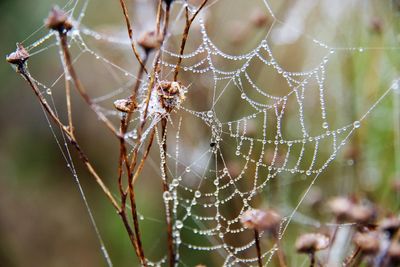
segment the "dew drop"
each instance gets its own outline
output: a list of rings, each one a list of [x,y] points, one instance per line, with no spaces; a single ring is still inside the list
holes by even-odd
[[[50,88],[46,90],[46,93],[49,95],[53,94],[52,93],[51,89]]]
[[[177,220],[175,224],[176,228],[178,229],[182,229],[183,227],[183,225],[182,221],[178,220]]]
[[[196,191],[195,193],[195,197],[198,198],[202,197],[201,196],[201,192],[200,191]]]
[[[172,197],[170,192],[169,191],[165,191],[163,194],[163,197],[165,201],[169,201],[172,200]]]
[[[186,167],[185,171],[189,173],[191,171],[190,167]]]
[[[354,128],[359,128],[361,125],[360,121],[355,121],[353,124]]]
[[[326,122],[325,121],[322,125],[323,128],[326,129],[329,127],[329,124]]]
[[[214,117],[213,116],[213,110],[212,112],[211,110],[207,112],[207,116],[210,118]]]

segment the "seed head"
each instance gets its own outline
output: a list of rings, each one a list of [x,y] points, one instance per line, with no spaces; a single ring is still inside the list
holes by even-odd
[[[174,108],[178,107],[178,109],[180,105],[184,100],[186,91],[184,87],[178,82],[172,81],[174,82],[168,81],[161,81],[158,85],[157,91],[159,100],[161,104],[162,108],[164,108],[167,112],[171,112]]]
[[[13,52],[7,56],[6,57],[7,62],[11,64],[15,65],[19,67],[22,67],[24,63],[28,60],[30,56],[29,54],[22,44],[18,43],[17,44],[17,48],[15,52]]]
[[[282,217],[275,211],[270,209],[266,210],[250,209],[245,212],[241,215],[240,220],[244,227],[261,231],[267,231],[273,234],[277,234],[278,232]]]
[[[348,218],[350,212],[354,205],[354,204],[349,198],[343,197],[338,197],[334,198],[328,202],[328,207],[338,220],[344,220]]]
[[[369,232],[363,233],[357,232],[354,237],[353,239],[354,243],[358,246],[363,253],[366,254],[370,255],[375,254],[379,252],[380,246],[379,235],[375,232]]]
[[[114,107],[118,110],[122,112],[127,113],[134,111],[137,107],[137,106],[138,105],[129,99],[119,99],[114,102]]]
[[[258,8],[257,8],[253,10],[250,16],[251,24],[257,28],[261,28],[264,27],[268,24],[269,20],[269,19],[266,13],[262,11]]]
[[[296,249],[298,253],[314,253],[317,251],[325,249],[329,246],[330,241],[328,237],[322,234],[316,233],[308,233],[302,235],[297,238],[295,245]]]
[[[162,35],[160,34],[158,34],[154,31],[146,31],[141,34],[138,40],[138,44],[144,49],[148,52],[154,49],[158,49],[161,45],[162,41]]]
[[[390,260],[394,267],[399,265],[395,265],[400,263],[400,244],[398,243],[392,243],[390,247],[389,248],[387,256],[388,255],[390,259]]]
[[[47,28],[57,31],[61,33],[64,33],[72,29],[72,23],[69,18],[65,11],[64,11],[57,6],[54,6],[51,10],[46,20],[45,19],[45,24]]]
[[[349,219],[354,222],[361,224],[367,224],[374,220],[375,216],[375,210],[372,206],[368,205],[356,204],[357,205],[353,205],[352,209],[349,212]]]
[[[393,216],[389,216],[391,217],[387,217],[380,221],[379,225],[379,229],[384,232],[388,233],[390,237],[394,236],[398,231],[400,227],[400,218]]]

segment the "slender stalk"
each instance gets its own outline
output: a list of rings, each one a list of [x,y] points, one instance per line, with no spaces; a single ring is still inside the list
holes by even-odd
[[[310,256],[310,267],[314,267],[315,265],[315,252],[311,252],[309,256]]]
[[[159,0],[158,3],[157,8],[156,25],[156,31],[157,37],[160,32],[160,27],[162,11],[162,4],[163,0]]]
[[[166,203],[166,213],[167,233],[168,251],[169,265],[170,267],[174,267],[176,262],[175,255],[173,235],[172,236],[173,230],[172,219],[171,217],[169,205],[170,204]],[[162,141],[162,149],[163,157],[162,157],[164,160],[162,164],[163,164],[164,179],[163,182],[163,193],[167,192],[168,191],[168,187],[167,164],[166,156],[167,152],[167,146],[166,142],[167,137],[166,135],[167,121],[166,117],[161,120],[162,133],[161,131]]]
[[[281,241],[279,237],[277,237],[276,240],[278,248],[277,253],[279,262],[279,266],[282,267],[286,267],[287,265],[286,266],[285,256],[282,249]]]
[[[357,247],[353,253],[347,258],[345,260],[343,263],[343,267],[351,266],[352,263],[355,259],[356,261],[357,256],[359,255],[361,251],[360,247],[357,246]]]
[[[200,6],[191,18],[189,20],[189,11],[187,5],[185,8],[185,14],[186,22],[180,47],[180,51],[177,64],[176,64],[174,72],[174,81],[177,81],[178,76],[182,60],[182,56],[187,42],[188,36],[190,29],[191,26],[196,17],[204,6],[205,6],[208,0],[203,0],[202,4]]]
[[[68,128],[61,122],[47,102],[43,97],[40,92],[35,82],[31,78],[29,73],[24,66],[19,66],[18,71],[28,83],[34,92],[40,103],[45,110],[56,124],[60,126],[61,130],[66,134],[71,144],[77,151],[86,168],[87,168],[89,172],[95,180],[116,210],[119,212],[120,208],[117,202],[106,185],[105,185],[103,181],[97,173],[94,168],[89,161],[88,158],[78,144],[75,138]]]
[[[73,67],[67,41],[67,37],[66,33],[60,32],[59,31],[59,35],[61,43],[61,47],[63,54],[68,73],[71,77],[74,82],[75,86],[82,97],[89,106],[96,114],[100,120],[102,120],[109,129],[115,136],[119,137],[118,131],[115,128],[112,124],[103,113],[99,112],[97,106],[94,104],[84,88],[82,84],[78,78],[77,74],[74,68]]]
[[[259,267],[262,267],[262,261],[261,250],[260,243],[259,234],[258,230],[254,229],[254,234],[255,242],[256,246],[257,254],[258,263]]]
[[[147,74],[147,71],[145,65],[142,60],[136,47],[135,44],[133,37],[133,31],[131,22],[129,17],[127,8],[124,0],[119,0],[123,13],[125,20],[131,45],[132,50],[136,58],[143,69]]]

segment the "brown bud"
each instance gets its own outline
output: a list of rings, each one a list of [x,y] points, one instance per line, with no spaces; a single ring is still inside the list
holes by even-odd
[[[328,203],[328,207],[338,220],[344,220],[349,218],[349,213],[355,204],[348,198],[344,197],[338,197],[331,199]]]
[[[379,235],[375,232],[369,232],[363,233],[357,232],[354,237],[353,240],[354,242],[360,249],[364,254],[375,254],[379,252],[380,246]]]
[[[23,46],[22,44],[18,43],[17,44],[17,48],[15,52],[13,52],[7,56],[6,55],[6,59],[8,63],[16,65],[21,66],[25,63],[25,61],[29,59],[30,55],[29,54]]]
[[[161,46],[162,40],[162,35],[160,34],[158,34],[154,31],[146,31],[141,34],[137,42],[141,47],[147,51],[154,50],[152,49],[157,49]]]
[[[45,24],[47,28],[63,33],[72,29],[72,23],[69,18],[66,12],[61,9],[57,6],[54,6],[51,10],[46,20],[45,19]]]
[[[375,210],[372,206],[368,205],[356,204],[358,205],[353,205],[352,209],[349,212],[349,219],[354,222],[361,224],[367,224],[373,221],[375,217]]]
[[[250,16],[250,20],[252,25],[258,28],[260,28],[264,27],[268,24],[269,20],[267,13],[264,12],[258,8],[257,8],[253,10]]]
[[[240,220],[244,227],[261,231],[267,231],[273,234],[277,234],[280,226],[281,220],[281,216],[275,211],[270,209],[266,210],[250,209],[245,212],[241,215]]]
[[[399,218],[394,216],[390,216],[390,217],[385,218],[379,222],[379,229],[384,232],[388,233],[390,236],[394,236],[396,234],[400,227],[400,220]]]
[[[330,241],[328,237],[322,234],[316,233],[308,233],[302,235],[297,238],[295,245],[296,249],[298,253],[313,253],[320,250],[326,249],[329,245]]]
[[[398,243],[392,243],[391,246],[390,246],[387,254],[390,259],[390,260],[394,267],[399,265],[395,265],[400,263],[400,244]]]
[[[128,113],[133,111],[137,108],[137,104],[132,101],[129,99],[119,99],[114,102],[114,107],[118,110],[122,112]]]

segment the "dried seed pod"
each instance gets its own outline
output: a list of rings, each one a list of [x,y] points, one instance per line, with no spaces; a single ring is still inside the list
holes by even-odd
[[[275,211],[270,209],[266,210],[250,209],[245,212],[241,215],[240,220],[244,227],[251,229],[254,229],[260,231],[267,231],[273,234],[277,234],[280,226],[281,220],[281,216]]]
[[[133,112],[137,107],[137,104],[132,101],[129,99],[119,99],[114,102],[114,107],[118,110],[125,113]]]
[[[6,57],[7,62],[11,64],[15,65],[19,67],[22,67],[24,63],[28,60],[30,56],[29,54],[22,44],[18,43],[17,44],[17,48],[15,52],[13,52],[7,56]]]
[[[264,12],[258,8],[257,8],[253,10],[250,16],[250,20],[252,25],[257,28],[261,28],[266,26],[268,24],[269,20],[268,15]]]
[[[388,233],[390,237],[394,236],[398,231],[400,227],[400,218],[394,216],[390,216],[385,218],[379,222],[379,229],[384,232]]]
[[[161,45],[162,41],[162,35],[160,34],[158,34],[154,31],[146,31],[141,34],[137,42],[138,42],[139,45],[148,52],[154,49],[158,49]]]
[[[160,103],[161,103],[162,108],[164,108],[167,112],[171,112],[175,107],[179,107],[185,98],[185,92],[186,92],[185,88],[181,86],[180,82],[161,81],[158,85],[157,91]]]
[[[372,255],[378,253],[380,248],[380,244],[379,235],[375,232],[369,232],[363,233],[357,232],[354,237],[353,240],[355,244],[359,247],[363,254],[370,255]]]
[[[375,219],[375,210],[372,206],[368,205],[356,204],[358,205],[353,205],[353,206],[349,211],[349,218],[350,220],[360,224],[367,224],[371,222]]]
[[[349,198],[343,197],[337,197],[332,199],[328,202],[328,206],[331,211],[339,221],[344,220],[349,218],[349,214],[352,209],[354,205],[354,204]]]
[[[61,9],[57,6],[54,6],[51,10],[46,20],[45,19],[45,24],[47,28],[63,33],[72,29],[72,23],[69,18],[66,12]]]
[[[400,244],[398,243],[392,243],[391,246],[390,246],[387,254],[390,260],[390,262],[394,265],[392,266],[397,266],[399,265],[395,265],[400,263]]]
[[[297,238],[295,245],[296,249],[298,253],[314,253],[317,251],[325,249],[328,247],[330,242],[329,237],[322,234],[316,233],[308,233],[302,235]]]

